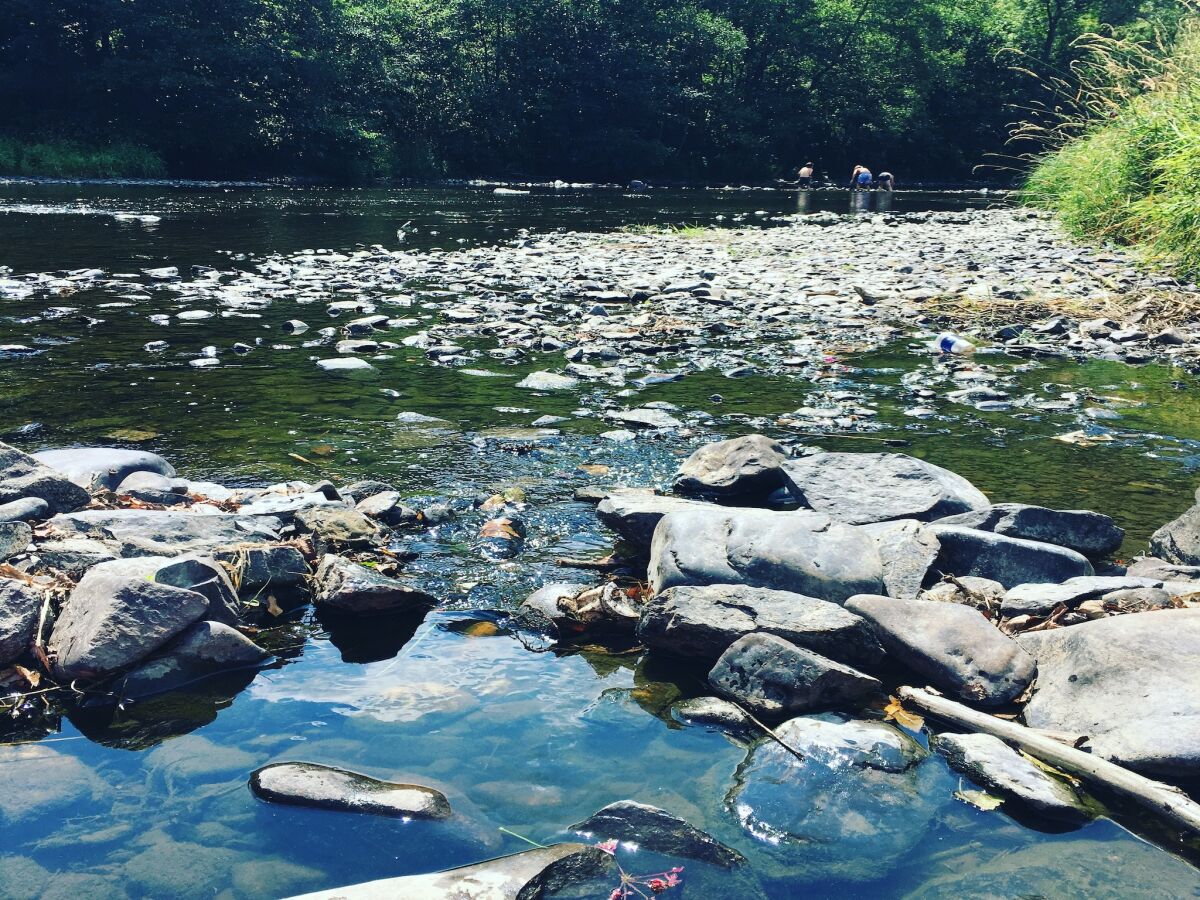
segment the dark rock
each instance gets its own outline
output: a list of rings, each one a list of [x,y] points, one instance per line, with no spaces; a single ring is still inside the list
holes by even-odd
[[[915,598],[928,577],[928,573],[940,551],[940,543],[929,529],[923,524],[914,520],[900,520],[892,522],[874,523],[860,527],[874,539],[883,565],[883,578],[887,596]]]
[[[952,767],[983,787],[1015,800],[1028,809],[1046,817],[1069,822],[1080,822],[1092,818],[1085,803],[1071,786],[1043,771],[998,738],[987,734],[938,734],[932,740],[933,747],[945,757]]]
[[[1069,578],[1093,574],[1093,568],[1086,558],[1074,551],[1054,545],[1008,537],[965,527],[935,523],[930,528],[942,547],[933,569],[940,574],[967,575],[986,578],[999,582],[1007,588],[1030,582],[1048,583],[1065,581]]]
[[[257,665],[271,658],[270,654],[232,627],[215,621],[200,621],[191,626],[159,654],[138,664],[121,678],[116,689],[123,697],[135,699],[176,689],[213,675],[236,669]]]
[[[619,490],[607,494],[597,507],[597,515],[602,523],[618,533],[632,548],[641,553],[648,553],[655,529],[663,517],[669,512],[695,510],[709,510],[713,508],[711,504],[674,497],[666,497],[642,490]]]
[[[367,546],[379,535],[378,527],[359,510],[341,506],[311,506],[295,513],[294,520],[297,533],[311,533],[317,536],[320,548],[350,548]]]
[[[661,520],[652,540],[648,575],[655,594],[678,585],[739,584],[790,591],[838,603],[857,593],[880,593],[883,588],[883,567],[873,539],[859,529],[831,522],[826,516],[804,511],[790,512],[705,506],[701,509],[671,512]]]
[[[14,580],[0,577],[0,668],[6,667],[18,659],[29,647],[34,638],[43,601],[39,592]]]
[[[1175,519],[1161,527],[1152,534],[1149,544],[1150,552],[1155,556],[1176,564],[1191,566],[1200,566],[1200,505],[1194,505]]]
[[[736,705],[724,699],[709,696],[688,699],[677,702],[672,709],[675,717],[690,723],[713,725],[729,730],[738,731],[750,729],[754,727],[748,716]]]
[[[1011,702],[1028,688],[1036,673],[1035,661],[1017,643],[1003,634],[974,608],[954,604],[873,596],[857,596],[847,601],[846,608],[871,622],[880,641],[889,655],[930,680],[935,686],[979,706],[997,706]]]
[[[52,514],[51,506],[44,500],[39,497],[28,497],[0,504],[0,523],[5,522],[32,521],[49,518]]]
[[[289,900],[381,900],[385,898],[409,898],[425,900],[535,900],[551,896],[566,887],[602,874],[610,865],[612,857],[595,846],[575,843],[563,843],[540,848],[437,873],[402,876],[297,896]]]
[[[6,503],[20,499],[37,498],[44,500],[54,512],[69,512],[80,508],[90,502],[90,496],[86,490],[72,482],[65,474],[58,472],[34,458],[6,444],[0,443],[0,503]]]
[[[214,546],[211,557],[227,566],[235,573],[240,591],[256,591],[263,587],[286,588],[303,584],[310,570],[307,560],[297,547],[286,544],[252,543]]]
[[[43,567],[61,572],[74,579],[78,579],[92,567],[102,562],[111,561],[116,558],[112,550],[98,541],[86,538],[71,538],[66,540],[38,543],[36,556]]]
[[[26,550],[32,541],[33,533],[31,526],[24,521],[8,522],[0,521],[0,561],[3,561]]]
[[[1007,503],[940,519],[938,525],[956,525],[988,531],[1011,537],[1053,544],[1071,549],[1091,558],[1105,557],[1120,548],[1125,532],[1116,525],[1110,517],[1086,510],[1055,510],[1021,504]]]
[[[101,678],[127,668],[157,650],[207,612],[209,600],[195,592],[133,577],[101,574],[76,586],[53,629],[49,643],[55,676],[64,681]]]
[[[269,801],[328,809],[414,819],[447,819],[452,814],[449,802],[441,792],[421,785],[387,782],[354,772],[317,764],[300,762],[285,762],[268,765],[255,771],[250,778],[251,789],[258,797]]]
[[[989,506],[988,498],[965,479],[950,471],[905,454],[879,453],[821,453],[790,461],[785,466],[787,476],[805,504],[839,522],[857,524],[904,519],[928,521]]]
[[[795,593],[738,585],[675,586],[652,598],[643,609],[638,627],[638,637],[650,650],[712,662],[742,636],[755,632],[771,634],[845,664],[871,668],[882,662],[883,652],[866,622],[836,604]]]
[[[344,486],[340,492],[343,496],[350,496],[360,502],[381,493],[394,492],[395,488],[390,484],[380,481],[368,479],[355,482]]]
[[[1104,618],[1064,628],[1018,635],[1017,641],[1038,660],[1038,678],[1035,692],[1024,711],[1026,725],[1088,737],[1091,751],[1110,760],[1148,774],[1192,778],[1200,771],[1200,696],[1193,687],[1200,682],[1200,609],[1173,609]]]
[[[739,639],[722,654],[708,676],[710,686],[718,693],[762,715],[779,717],[812,710],[843,706],[856,706],[882,688],[874,678],[769,634],[750,634]]]
[[[332,612],[352,614],[366,614],[430,607],[436,604],[436,599],[400,580],[382,575],[372,569],[328,553],[323,557],[314,579],[314,601],[322,608]]]
[[[710,835],[696,828],[683,819],[656,807],[629,800],[623,800],[607,805],[586,819],[571,826],[570,830],[596,840],[613,839],[624,842],[633,842],[641,849],[673,857],[693,859],[727,868],[745,863],[745,859],[740,853],[718,842]]]
[[[679,494],[694,497],[733,498],[751,496],[765,496],[785,484],[783,465],[787,460],[786,452],[779,443],[760,434],[755,434],[706,445],[695,451],[680,467],[674,477],[674,491]]]
[[[100,447],[82,447],[43,451],[32,455],[44,465],[64,474],[73,482],[89,491],[104,489],[114,490],[133,472],[151,472],[167,477],[174,477],[177,471],[165,460],[156,454],[145,451]]]

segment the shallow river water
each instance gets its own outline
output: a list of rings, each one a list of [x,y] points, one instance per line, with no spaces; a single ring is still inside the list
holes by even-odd
[[[672,701],[703,692],[699,673],[673,670],[629,650],[528,646],[478,610],[509,610],[542,582],[595,580],[589,573],[558,568],[556,558],[607,554],[613,539],[572,491],[590,484],[662,485],[680,459],[703,441],[756,430],[841,451],[895,447],[960,472],[995,499],[1107,512],[1128,530],[1124,555],[1141,551],[1151,531],[1190,505],[1200,463],[1200,402],[1194,375],[1161,366],[980,356],[1005,373],[1012,395],[1083,396],[1080,403],[990,411],[939,402],[930,417],[912,417],[906,377],[937,378],[930,355],[909,342],[832,361],[821,383],[782,375],[728,378],[713,369],[639,391],[638,402],[666,401],[682,409],[691,431],[616,443],[600,436],[612,426],[571,412],[604,399],[601,386],[539,396],[513,388],[522,374],[557,365],[550,354],[511,366],[487,359],[469,370],[430,366],[420,350],[401,348],[363,375],[319,371],[305,351],[256,351],[209,369],[187,364],[201,348],[274,335],[297,311],[279,302],[254,319],[220,318],[156,326],[147,315],[174,312],[173,296],[149,290],[119,307],[110,293],[82,291],[50,301],[39,295],[0,300],[0,344],[24,344],[41,352],[0,357],[0,438],[28,450],[85,443],[128,446],[160,452],[186,477],[241,485],[324,476],[339,484],[367,477],[390,481],[415,498],[471,497],[519,484],[528,494],[525,552],[501,564],[481,558],[470,544],[480,520],[469,518],[396,539],[421,555],[410,567],[445,603],[422,621],[389,619],[350,631],[301,610],[258,637],[280,660],[256,675],[237,676],[112,712],[15,720],[0,730],[0,897],[272,897],[468,863],[529,846],[511,831],[541,844],[573,838],[567,827],[610,802],[628,798],[669,809],[744,853],[750,864],[735,875],[687,861],[681,897],[1047,896],[1080,897],[1200,896],[1200,872],[1131,832],[1145,824],[1123,814],[1063,832],[955,800],[960,780],[933,757],[914,801],[872,819],[829,816],[804,847],[758,839],[740,826],[753,793],[737,793],[748,744],[674,720]],[[414,252],[511,240],[520,229],[592,231],[647,224],[769,227],[797,211],[851,212],[846,193],[798,195],[772,191],[564,191],[500,197],[483,188],[375,190],[0,184],[0,263],[16,275],[95,267],[114,274],[164,266],[251,267],[261,254],[397,243],[398,227]],[[250,795],[246,778],[257,766],[302,759],[441,788],[459,815],[442,825],[267,805]],[[865,398],[878,413],[852,436],[804,437],[777,423],[778,416],[839,391]],[[985,205],[994,197],[899,193],[892,201],[897,212]],[[399,427],[400,410],[438,416],[453,426],[436,430]],[[678,862],[626,850],[626,869],[655,872]],[[529,430],[542,415],[565,416],[553,435]],[[149,358],[142,345],[169,339],[171,351]],[[571,896],[607,897],[607,882],[578,890]],[[1083,431],[1083,442],[1054,439]]]

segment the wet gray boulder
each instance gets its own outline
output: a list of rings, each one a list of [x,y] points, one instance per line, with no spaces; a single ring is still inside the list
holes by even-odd
[[[15,580],[0,577],[0,668],[6,667],[18,659],[29,647],[34,638],[42,604],[42,598],[39,592]]]
[[[59,680],[98,679],[125,669],[154,652],[207,613],[209,600],[195,592],[135,577],[101,574],[75,586],[51,634],[48,649],[53,661],[54,674]]]
[[[30,498],[44,499],[53,512],[70,512],[87,504],[91,498],[86,490],[73,482],[65,475],[40,462],[35,458],[7,444],[0,443],[0,504]]]
[[[1072,549],[1090,558],[1102,558],[1120,549],[1125,533],[1108,516],[1085,510],[1056,510],[1016,503],[1005,503],[940,519],[938,524],[968,527],[1016,538],[1052,544]]]
[[[32,541],[33,535],[31,526],[25,522],[0,522],[0,562],[26,550]]]
[[[883,565],[883,577],[886,595],[896,597],[915,597],[920,591],[928,576],[929,571],[940,551],[940,543],[929,528],[915,520],[899,520],[890,522],[868,524],[859,527],[874,539]]]
[[[251,774],[250,789],[260,798],[268,801],[326,809],[414,819],[447,819],[452,813],[449,802],[441,792],[422,785],[388,782],[355,772],[318,764],[302,762],[285,762],[264,766]]]
[[[382,522],[390,526],[396,526],[404,523],[417,521],[417,513],[402,502],[402,497],[400,493],[392,490],[386,490],[374,494],[359,501],[356,505],[357,511],[371,518]]]
[[[397,900],[402,897],[417,900],[535,900],[604,873],[611,863],[612,857],[592,844],[562,843],[436,873],[395,877],[296,896],[289,900]]]
[[[788,479],[804,505],[845,524],[861,524],[902,519],[913,519],[926,522],[990,505],[986,496],[962,477],[950,471],[905,454],[885,453],[821,453],[788,461],[785,468]]]
[[[739,731],[754,728],[751,720],[737,705],[718,697],[707,696],[687,699],[677,702],[672,708],[673,715],[678,719],[693,724],[714,725],[728,730]]]
[[[336,505],[321,505],[306,508],[296,512],[293,523],[298,534],[312,533],[316,536],[320,547],[348,548],[369,546],[379,534],[378,526],[357,509]]]
[[[203,513],[175,510],[118,509],[114,510],[93,510],[57,515],[47,523],[51,530],[65,538],[78,536],[91,538],[108,545],[118,556],[142,556],[151,555],[172,556],[206,552],[215,546],[252,540],[278,540],[281,521],[273,516],[245,516],[234,513]]]
[[[245,542],[236,544],[214,546],[211,552],[212,557],[235,573],[240,591],[256,591],[262,588],[289,588],[303,584],[310,571],[307,559],[297,547],[287,544]]]
[[[138,664],[121,678],[115,688],[125,698],[135,699],[177,689],[207,677],[242,668],[258,665],[270,659],[271,655],[237,630],[223,623],[212,621],[201,621],[192,625],[158,654]]]
[[[1156,530],[1150,538],[1149,549],[1152,555],[1176,564],[1191,566],[1200,566],[1200,505],[1194,505],[1175,519]]]
[[[624,842],[632,842],[642,849],[668,856],[697,860],[726,868],[732,868],[745,862],[743,855],[722,844],[705,832],[693,826],[683,819],[657,807],[628,800],[624,800],[607,805],[582,821],[570,826],[570,830],[598,841],[613,839]]]
[[[1089,747],[1098,755],[1147,774],[1174,777],[1195,777],[1200,771],[1200,696],[1194,686],[1200,683],[1200,609],[1171,609],[1103,618],[1064,628],[1019,635],[1017,641],[1038,660],[1038,678],[1035,692],[1024,710],[1026,725],[1089,737]]]
[[[759,870],[775,857],[781,877],[837,878],[857,882],[877,882],[879,875],[923,841],[941,805],[947,803],[957,781],[940,767],[921,764],[928,754],[917,742],[894,727],[879,721],[856,721],[827,715],[791,719],[774,729],[782,740],[802,754],[798,757],[771,739],[760,740],[738,770],[725,804],[748,834],[759,841],[755,867]]]
[[[44,465],[64,474],[73,482],[89,491],[103,489],[114,490],[130,475],[136,472],[149,472],[171,478],[177,474],[174,468],[162,457],[146,451],[101,447],[81,447],[44,451],[33,454],[34,458]]]
[[[1144,557],[1136,560],[1126,568],[1126,575],[1130,577],[1143,577],[1180,586],[1191,583],[1200,591],[1200,566],[1196,566],[1173,563],[1154,557]]]
[[[874,678],[770,634],[750,634],[739,639],[724,652],[709,673],[709,685],[719,694],[761,715],[779,717],[820,709],[857,706],[881,689],[880,683]]]
[[[714,661],[732,644],[745,635],[756,632],[771,634],[845,664],[871,668],[882,662],[883,652],[870,627],[864,620],[836,604],[795,593],[741,585],[707,585],[703,586],[677,586],[666,590],[649,600],[642,611],[637,631],[639,639],[652,651],[710,662]]]
[[[51,507],[47,502],[39,497],[27,497],[0,504],[0,522],[26,522],[40,520],[48,518],[52,515]]]
[[[414,610],[431,607],[436,603],[435,598],[403,581],[383,575],[372,569],[332,554],[326,554],[322,559],[315,576],[313,585],[314,601],[320,608],[334,613],[365,614]]]
[[[1021,584],[1011,588],[1005,594],[1001,608],[1003,615],[1007,617],[1022,615],[1046,615],[1061,603],[1073,608],[1085,600],[1118,591],[1146,588],[1160,588],[1163,582],[1147,578],[1123,576],[1082,576],[1068,579],[1060,584]]]
[[[786,479],[783,467],[788,458],[783,448],[778,442],[760,434],[754,434],[701,446],[680,466],[674,477],[674,492],[681,495],[702,498],[729,498],[762,497],[783,486]]]
[[[1074,577],[1094,574],[1091,562],[1075,551],[1054,545],[1014,538],[960,526],[935,523],[929,527],[941,545],[939,556],[931,568],[937,574],[968,575],[990,579],[1010,588],[1023,583],[1058,583]]]
[[[640,553],[648,553],[656,527],[663,517],[670,512],[694,510],[712,510],[712,504],[675,497],[664,496],[641,490],[620,490],[609,493],[598,504],[596,512],[601,522],[614,531],[635,550]]]
[[[877,636],[889,655],[929,680],[931,684],[966,701],[984,707],[1003,705],[1022,695],[1036,675],[1035,660],[1014,641],[1002,633],[976,609],[955,604],[864,595],[846,601],[846,608],[871,622]]]
[[[987,734],[946,734],[936,735],[931,742],[934,748],[947,759],[950,766],[983,787],[1015,801],[1025,808],[1047,818],[1073,823],[1087,820],[1092,817],[1082,798],[1069,784],[1043,771],[998,738]]]
[[[863,531],[830,521],[826,516],[804,511],[788,512],[710,507],[702,509],[672,512],[663,517],[655,531],[651,547],[648,576],[655,594],[678,585],[739,584],[789,591],[838,603],[858,593],[880,593],[883,589],[883,565],[874,541]]]
[[[94,581],[114,576],[137,578],[194,591],[205,597],[209,605],[203,618],[229,624],[236,623],[241,608],[237,594],[224,568],[212,558],[200,557],[181,557],[147,556],[111,560],[99,563],[89,569],[79,581],[79,586],[89,587]]]
[[[515,384],[516,387],[530,390],[541,391],[570,390],[579,386],[579,380],[575,377],[544,371],[531,373]]]

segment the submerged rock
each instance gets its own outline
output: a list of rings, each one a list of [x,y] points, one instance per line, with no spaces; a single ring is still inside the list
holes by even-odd
[[[189,627],[159,655],[136,666],[120,679],[117,689],[123,697],[134,699],[173,690],[206,677],[235,669],[257,665],[271,658],[270,654],[235,629],[219,622],[201,621]]]
[[[1081,798],[1070,785],[1043,771],[998,738],[987,734],[938,734],[932,740],[933,747],[946,758],[952,768],[966,775],[977,784],[1013,799],[1029,810],[1050,818],[1071,822],[1082,822],[1092,817]]]
[[[250,787],[257,796],[269,801],[327,809],[415,819],[447,819],[452,814],[449,802],[441,792],[425,786],[384,781],[363,774],[318,764],[302,762],[285,762],[268,765],[255,771],[250,778]]]
[[[928,521],[989,506],[990,500],[966,480],[950,471],[905,454],[883,453],[821,453],[788,462],[785,467],[787,477],[805,505],[839,522],[857,524],[903,519]]]
[[[749,729],[754,727],[748,716],[735,704],[717,697],[697,697],[677,702],[672,709],[675,716],[690,723],[713,725],[728,729],[737,730]]]
[[[1120,548],[1125,532],[1108,516],[1085,510],[1056,510],[1016,503],[1004,503],[938,520],[940,525],[955,525],[988,531],[1011,537],[1053,544],[1071,549],[1091,558],[1104,557]]]
[[[883,652],[866,622],[836,604],[795,593],[740,585],[711,585],[707,586],[679,586],[667,589],[650,600],[643,609],[638,627],[638,637],[650,650],[712,662],[742,636],[755,632],[771,634],[845,664],[872,667],[882,662]]]
[[[71,481],[89,491],[102,489],[115,490],[127,477],[135,472],[151,472],[167,477],[175,477],[176,471],[166,460],[156,454],[145,451],[103,447],[83,447],[43,451],[33,455],[40,463],[66,475]]]
[[[718,693],[762,715],[777,717],[826,708],[857,705],[882,688],[878,680],[769,634],[749,634],[739,639],[722,654],[708,676],[709,685]]]
[[[744,863],[745,859],[741,854],[717,841],[710,835],[678,817],[662,809],[630,800],[624,800],[607,805],[586,819],[570,826],[570,830],[596,840],[612,839],[634,843],[641,849],[669,856],[698,860],[727,868]]]
[[[713,507],[668,513],[659,523],[652,542],[648,576],[655,594],[678,585],[739,584],[790,591],[839,603],[858,593],[880,593],[883,588],[883,566],[875,544],[868,534],[852,527],[831,522],[826,516],[804,511],[792,512]]]
[[[416,900],[532,900],[552,896],[557,891],[601,874],[609,867],[612,857],[594,845],[563,843],[527,851],[437,873],[403,876],[296,896],[289,900],[398,900],[402,898]]]
[[[935,523],[929,527],[942,547],[932,569],[942,574],[969,575],[995,580],[1008,588],[1028,582],[1058,583],[1077,576],[1093,575],[1094,571],[1087,559],[1075,551],[1054,545],[1008,537],[965,527]]]
[[[514,385],[519,388],[541,391],[569,390],[576,388],[579,384],[579,380],[573,377],[545,371],[541,371],[530,374]]]
[[[137,578],[117,575],[100,575],[76,586],[52,631],[48,648],[56,678],[65,681],[100,678],[127,668],[158,649],[206,613],[210,602],[196,592]]]
[[[0,503],[33,498],[44,500],[53,512],[62,513],[78,509],[90,502],[90,496],[86,490],[69,479],[66,474],[59,472],[40,462],[35,458],[4,443],[0,443]]]
[[[872,623],[876,634],[890,656],[927,678],[932,684],[969,702],[985,707],[1003,705],[1020,696],[1036,676],[1035,660],[1014,641],[1002,633],[975,608],[954,604],[863,595],[850,598],[845,607]]]
[[[1038,677],[1035,691],[1024,711],[1026,725],[1088,737],[1093,752],[1122,765],[1153,775],[1193,777],[1200,773],[1200,697],[1193,687],[1200,683],[1200,609],[1173,609],[1109,617],[1064,628],[1019,635],[1017,641],[1037,659]]]
[[[784,463],[788,460],[782,446],[777,442],[763,435],[757,434],[705,445],[694,452],[680,467],[674,476],[674,491],[684,496],[726,498],[753,496],[765,496],[783,485],[785,481]]]
[[[314,577],[314,600],[319,606],[332,612],[353,614],[376,613],[431,607],[436,603],[435,598],[397,579],[380,574],[372,569],[328,553],[323,558]]]
[[[34,638],[43,601],[40,592],[17,581],[0,577],[0,668],[6,667],[18,659],[29,647]]]

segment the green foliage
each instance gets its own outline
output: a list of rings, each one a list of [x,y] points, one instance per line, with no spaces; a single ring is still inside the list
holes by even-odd
[[[166,168],[161,158],[147,148],[132,144],[113,144],[105,146],[93,146],[76,142],[56,140],[32,142],[0,137],[0,175],[114,178],[152,178],[165,176]]]
[[[0,102],[8,135],[27,141],[68,130],[93,142],[149,146],[174,173],[196,176],[313,175],[349,181],[449,175],[583,179],[686,178],[734,179],[791,176],[807,157],[840,182],[859,161],[910,177],[960,178],[1005,136],[1009,102],[1021,102],[1028,88],[997,55],[1008,46],[1059,68],[1071,62],[1071,39],[1101,20],[1126,29],[1149,28],[1163,0],[53,0],[8,0],[0,24]]]
[[[1200,204],[1195,199],[1200,180],[1200,20],[1184,22],[1173,45],[1155,50],[1137,63],[1144,77],[1129,79],[1129,66],[1099,66],[1110,75],[1140,85],[1138,93],[1122,92],[1120,105],[1102,119],[1090,121],[1080,133],[1038,161],[1025,186],[1026,201],[1054,210],[1071,231],[1085,237],[1105,239],[1137,247],[1148,261],[1172,266],[1192,278],[1200,273]],[[1095,52],[1111,55],[1128,49],[1119,43],[1093,48]],[[1092,93],[1105,90],[1102,83],[1087,86]]]

